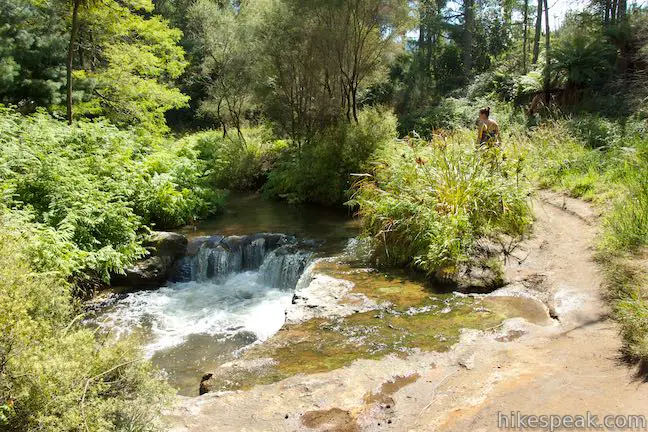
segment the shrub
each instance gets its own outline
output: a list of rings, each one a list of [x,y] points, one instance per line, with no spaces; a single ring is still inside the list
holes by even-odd
[[[246,190],[260,188],[265,181],[280,153],[286,146],[285,141],[273,139],[270,129],[264,127],[243,129],[242,136],[225,136],[219,131],[202,132],[188,137],[185,139],[192,144],[196,150],[211,184],[217,187],[236,190]]]
[[[167,141],[152,142],[131,132],[119,130],[105,121],[78,122],[72,127],[41,112],[31,116],[23,116],[9,109],[0,108],[0,188],[6,205],[14,209],[21,210],[26,219],[55,229],[58,237],[64,239],[73,250],[65,255],[73,261],[63,267],[96,273],[107,279],[110,271],[118,271],[144,254],[140,241],[148,226],[154,224],[161,228],[176,226],[205,213],[220,203],[219,194],[203,186],[195,151]]]
[[[0,429],[7,431],[58,431],[85,430],[96,431],[135,430],[147,431],[156,429],[161,408],[168,402],[171,392],[168,386],[156,378],[149,363],[140,360],[142,355],[131,340],[115,342],[87,328],[80,327],[76,308],[64,277],[50,272],[42,272],[29,263],[34,261],[33,252],[44,246],[35,233],[47,228],[29,225],[20,215],[6,209],[1,209],[3,234],[0,238],[0,339]]]
[[[467,131],[451,135],[447,140],[436,138],[431,142],[416,139],[393,142],[380,151],[374,163],[376,168],[355,184],[356,191],[350,203],[359,207],[366,233],[374,238],[377,246],[376,261],[386,265],[407,265],[430,275],[442,270],[446,275],[455,272],[464,264],[471,265],[473,249],[478,239],[490,235],[503,234],[518,236],[526,232],[532,220],[528,197],[530,187],[521,175],[521,160],[513,155],[513,148],[476,150],[471,132]]]
[[[269,175],[264,190],[268,195],[283,197],[292,202],[315,202],[325,204],[338,204],[344,202],[347,191],[351,185],[351,174],[361,172],[366,166],[367,161],[376,151],[395,137],[396,121],[393,115],[375,108],[361,110],[357,123],[343,122],[316,135],[312,141],[302,146],[301,152],[294,148],[285,151],[274,169]]]
[[[137,214],[143,215],[145,223],[162,229],[175,227],[219,211],[224,205],[226,191],[215,188],[209,181],[208,174],[203,162],[200,158],[200,152],[185,140],[165,141],[142,159],[142,175],[134,199],[134,208]]]
[[[625,186],[626,190],[615,202],[611,211],[605,218],[606,231],[604,244],[608,249],[635,250],[648,244],[648,141],[640,141],[631,149],[625,152],[626,157],[622,161],[621,167],[616,174],[617,179],[621,180]]]

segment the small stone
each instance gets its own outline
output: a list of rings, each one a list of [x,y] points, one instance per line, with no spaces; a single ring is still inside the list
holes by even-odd
[[[388,424],[392,424],[392,420],[391,419],[387,421]]]
[[[475,364],[475,356],[474,354],[469,356],[458,361],[458,364],[468,370],[472,370],[474,368]]]
[[[289,418],[289,416],[287,413],[284,418],[287,419]]]

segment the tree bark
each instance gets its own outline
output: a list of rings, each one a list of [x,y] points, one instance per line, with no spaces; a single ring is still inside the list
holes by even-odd
[[[527,50],[528,28],[528,10],[529,0],[524,0],[523,20],[524,18],[523,27],[523,38],[522,61],[522,65],[523,73],[527,73]]]
[[[618,22],[624,22],[626,17],[627,7],[627,0],[618,0],[618,7],[617,18]]]
[[[549,105],[551,96],[550,81],[550,76],[551,68],[550,63],[551,59],[550,44],[550,32],[549,19],[548,0],[544,0],[545,18],[545,45],[546,57],[544,77],[544,82],[545,100],[548,107]]]
[[[605,0],[605,6],[604,4],[605,9],[604,14],[604,23],[605,27],[608,27],[610,23],[611,4],[611,0]]]
[[[462,52],[464,70],[464,74],[466,78],[470,77],[472,70],[472,52],[474,20],[474,0],[464,0],[464,21],[463,54]]]
[[[532,64],[537,64],[539,54],[540,40],[542,28],[542,20],[543,0],[538,0],[537,6],[537,10],[535,28]]]
[[[72,103],[72,83],[73,59],[79,23],[78,22],[78,11],[82,0],[73,0],[72,21],[72,25],[70,33],[70,39],[68,49],[66,67],[66,111],[68,124],[71,125],[73,120]]]

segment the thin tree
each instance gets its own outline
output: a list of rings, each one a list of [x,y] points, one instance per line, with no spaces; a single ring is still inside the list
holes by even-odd
[[[533,50],[532,64],[536,64],[538,60],[539,54],[540,40],[542,28],[542,20],[543,0],[538,0],[536,17],[535,30]]]
[[[469,77],[472,70],[472,48],[473,40],[474,18],[474,0],[464,0],[464,12],[463,10],[464,18],[463,41],[463,51],[462,55],[464,70],[464,76]]]
[[[522,59],[522,65],[523,73],[527,73],[527,50],[528,28],[528,12],[529,0],[524,0],[523,20],[523,36]]]
[[[610,23],[611,7],[612,5],[611,0],[605,0],[604,7],[604,23],[605,27],[608,27]]]
[[[545,65],[544,78],[544,82],[545,100],[548,107],[551,95],[550,94],[550,74],[551,70],[550,63],[551,59],[550,46],[550,34],[549,15],[548,0],[544,0],[545,18],[545,52],[546,58]]]
[[[67,88],[66,97],[66,111],[68,124],[71,125],[73,120],[72,103],[72,84],[73,60],[79,26],[78,13],[83,0],[72,0],[71,4],[72,8],[71,26],[69,43],[68,47],[66,67],[66,84]]]

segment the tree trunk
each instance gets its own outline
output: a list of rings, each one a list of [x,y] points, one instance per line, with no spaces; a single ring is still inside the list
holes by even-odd
[[[617,21],[621,23],[625,21],[627,9],[627,0],[618,0],[618,4]]]
[[[604,23],[605,27],[608,27],[610,23],[611,4],[611,0],[605,0],[605,6],[604,4],[605,9],[604,14]]]
[[[464,74],[466,78],[470,77],[472,70],[472,52],[474,20],[474,0],[464,0],[464,21],[463,54],[462,52],[464,70]]]
[[[548,0],[544,0],[545,16],[545,30],[546,34],[545,37],[546,63],[545,61],[544,83],[545,99],[547,106],[549,106],[551,94],[550,84],[550,74],[551,70],[550,63],[551,59],[550,50],[550,32],[549,19]]]
[[[537,9],[534,40],[532,64],[536,64],[538,60],[539,54],[540,40],[542,28],[542,18],[543,0],[538,0]]]
[[[66,99],[66,107],[68,124],[71,125],[73,120],[72,105],[72,83],[73,61],[74,52],[78,30],[78,10],[82,0],[73,0],[72,21],[72,25],[70,33],[70,39],[68,49],[66,67],[66,84],[67,88]]]
[[[523,27],[523,40],[522,61],[522,65],[523,73],[527,73],[527,50],[528,28],[528,10],[529,0],[524,0],[523,20],[524,18]]]
[[[359,121],[358,117],[357,100],[357,94],[358,84],[354,84],[352,91],[352,101],[353,107],[352,105],[353,118],[356,123],[360,122]]]

